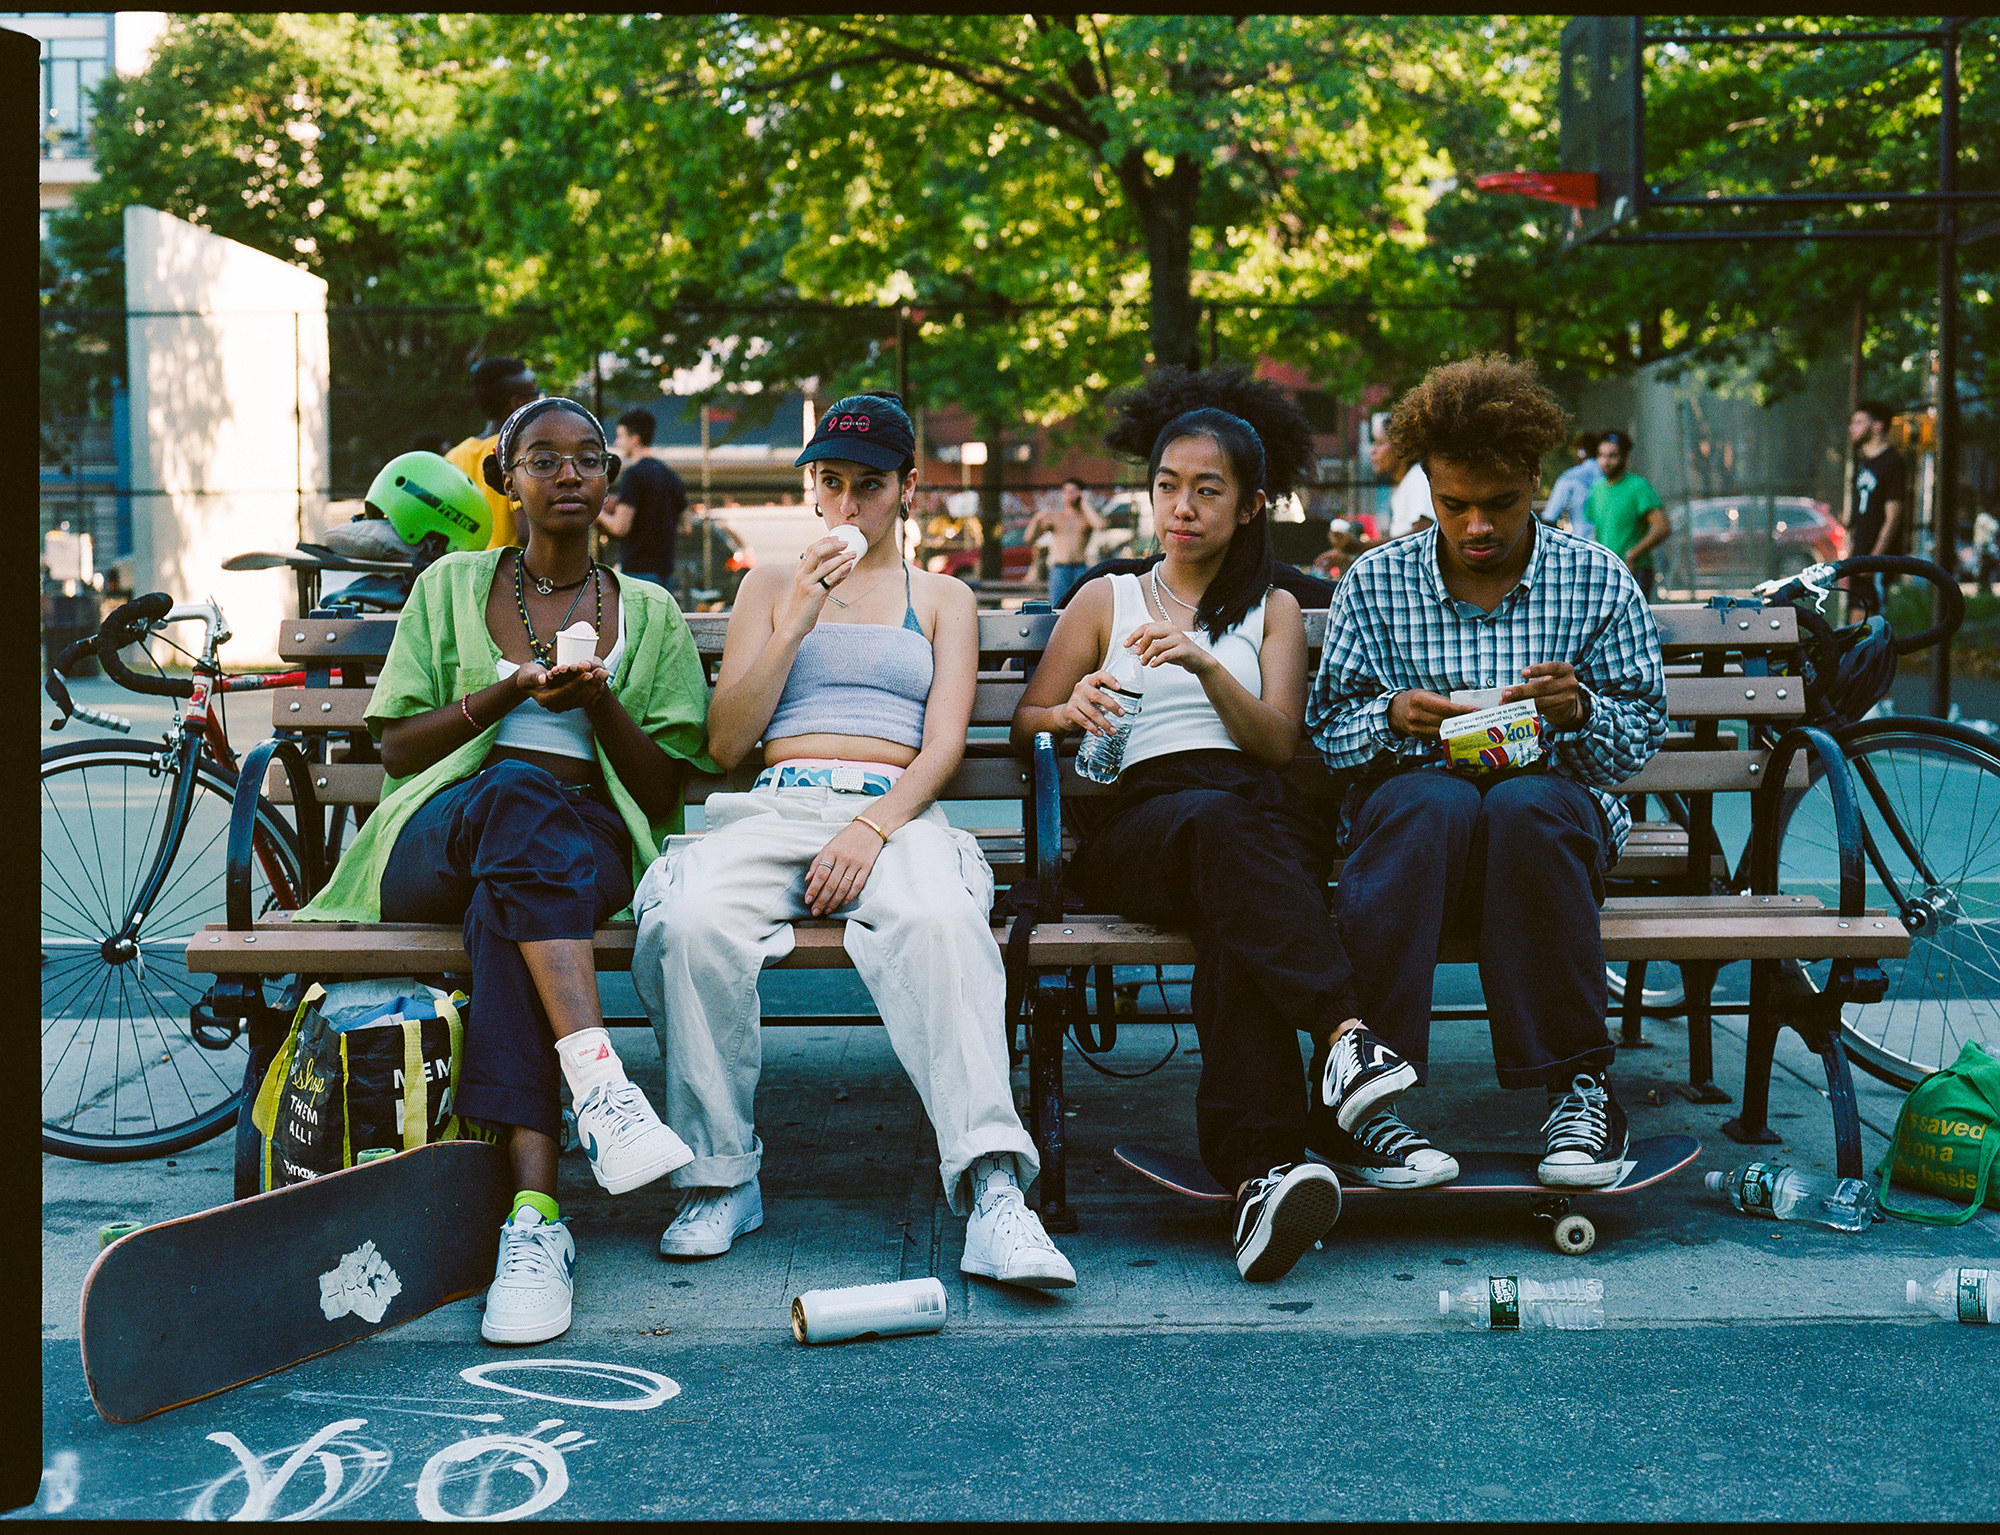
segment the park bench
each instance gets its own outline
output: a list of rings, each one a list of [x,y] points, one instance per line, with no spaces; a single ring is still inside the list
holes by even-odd
[[[1609,961],[1678,963],[1687,982],[1694,1095],[1726,1102],[1711,1080],[1709,993],[1722,964],[1751,959],[1750,1050],[1741,1116],[1728,1127],[1743,1140],[1775,1140],[1764,1120],[1777,1029],[1793,1026],[1825,1062],[1842,1175],[1860,1175],[1859,1122],[1839,1038],[1839,1005],[1882,985],[1874,960],[1907,953],[1909,939],[1895,918],[1862,911],[1858,852],[1843,865],[1841,909],[1759,883],[1757,894],[1711,894],[1716,868],[1692,866],[1714,793],[1747,793],[1760,831],[1775,826],[1774,773],[1794,788],[1806,785],[1805,749],[1823,751],[1840,786],[1846,783],[1837,750],[1824,736],[1795,732],[1774,753],[1745,749],[1722,727],[1739,720],[1795,722],[1804,711],[1797,680],[1769,673],[1798,643],[1790,609],[1655,607],[1669,673],[1669,746],[1622,788],[1635,796],[1678,795],[1693,811],[1689,827],[1665,820],[1641,822],[1611,876],[1618,884],[1600,919]],[[1074,1229],[1066,1197],[1062,1047],[1073,1028],[1084,1048],[1107,1049],[1116,1036],[1113,966],[1191,965],[1194,951],[1187,935],[1103,915],[1062,912],[1063,801],[1109,792],[1077,776],[1067,752],[1041,737],[1029,765],[1010,749],[1006,727],[1056,619],[1051,613],[980,613],[980,673],[964,761],[940,799],[994,806],[996,824],[976,831],[1001,889],[1032,876],[1040,904],[1027,926],[1024,1037],[1032,1127],[1042,1154],[1041,1210],[1054,1229]],[[362,718],[396,620],[316,615],[283,624],[278,649],[287,665],[306,669],[306,684],[273,693],[274,735],[247,757],[242,782],[295,809],[306,843],[327,846],[330,869],[347,818],[365,814],[378,798],[384,773]],[[250,911],[248,821],[232,847],[229,920],[191,935],[187,969],[215,977],[215,1009],[249,1021],[252,1073],[277,1045],[287,1019],[260,1004],[262,978],[463,974],[469,965],[456,926],[289,922],[283,914]],[[840,920],[799,921],[796,946],[776,969],[848,968]],[[594,943],[600,971],[629,969],[637,927],[628,921],[601,927]],[[1289,774],[1310,797],[1331,803],[1346,785],[1304,750]],[[727,615],[694,614],[688,621],[711,679],[720,659]],[[747,786],[760,765],[754,758],[726,776],[689,778],[688,803]],[[765,1015],[770,1025],[865,1022],[871,1015]],[[1826,958],[1837,962],[1823,992],[1806,987],[1796,966]],[[1308,639],[1316,665],[1326,614],[1308,611]],[[1447,942],[1440,963],[1472,961],[1470,946]],[[1628,987],[1628,1028],[1637,1028],[1638,975]],[[1088,982],[1096,980],[1095,1040]]]

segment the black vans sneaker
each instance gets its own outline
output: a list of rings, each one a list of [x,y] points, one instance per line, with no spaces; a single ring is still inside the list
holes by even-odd
[[[1416,1082],[1417,1071],[1364,1026],[1357,1026],[1339,1037],[1326,1057],[1320,1088],[1321,1103],[1334,1111],[1339,1128],[1350,1132]]]
[[[1249,1182],[1237,1199],[1235,1232],[1236,1264],[1245,1280],[1260,1282],[1281,1278],[1338,1220],[1341,1201],[1339,1183],[1329,1167],[1310,1162],[1284,1164]]]
[[[1548,1151],[1536,1169],[1541,1183],[1556,1187],[1604,1187],[1619,1180],[1630,1144],[1626,1115],[1613,1096],[1607,1076],[1578,1071],[1565,1089],[1551,1085],[1549,1092],[1550,1113],[1544,1127]]]
[[[1385,1108],[1351,1134],[1325,1122],[1325,1115],[1307,1121],[1310,1149],[1340,1173],[1380,1188],[1411,1189],[1430,1187],[1449,1182],[1460,1174],[1459,1164],[1402,1121],[1393,1111]]]

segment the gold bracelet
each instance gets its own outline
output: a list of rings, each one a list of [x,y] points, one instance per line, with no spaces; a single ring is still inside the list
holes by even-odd
[[[876,833],[886,847],[890,835],[885,832],[871,820],[865,816],[856,815],[853,819]]]

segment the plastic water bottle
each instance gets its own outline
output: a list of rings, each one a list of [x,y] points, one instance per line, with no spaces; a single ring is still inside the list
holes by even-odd
[[[1876,1219],[1874,1190],[1865,1180],[1850,1178],[1835,1182],[1809,1177],[1784,1164],[1757,1162],[1740,1169],[1705,1174],[1706,1188],[1722,1192],[1735,1209],[1777,1220],[1811,1220],[1838,1230],[1852,1232],[1864,1230]]]
[[[1509,1276],[1492,1276],[1484,1281],[1468,1285],[1454,1296],[1449,1290],[1439,1290],[1439,1315],[1445,1319],[1464,1322],[1477,1329],[1551,1328],[1561,1330],[1596,1330],[1605,1327],[1602,1281],[1594,1277],[1541,1282]]]
[[[1926,1283],[1912,1280],[1906,1282],[1905,1303],[1946,1319],[1971,1324],[2000,1324],[2000,1274],[1986,1268],[1959,1267],[1945,1269]]]
[[[1118,778],[1133,725],[1140,712],[1144,687],[1144,669],[1137,657],[1121,645],[1116,647],[1107,668],[1114,677],[1109,689],[1124,712],[1112,717],[1112,729],[1106,736],[1088,732],[1076,756],[1076,767],[1081,776],[1100,784],[1112,784]]]

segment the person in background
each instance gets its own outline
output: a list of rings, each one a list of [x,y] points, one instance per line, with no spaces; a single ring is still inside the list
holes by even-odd
[[[450,450],[450,441],[445,434],[433,431],[425,431],[414,434],[406,451],[419,452],[428,452],[443,456]]]
[[[1853,508],[1849,526],[1849,556],[1880,555],[1900,552],[1904,510],[1908,502],[1908,479],[1903,457],[1889,441],[1888,430],[1896,412],[1880,401],[1862,401],[1850,420],[1850,439],[1854,446]],[[1885,584],[1873,573],[1849,578],[1849,589],[1862,614],[1879,613],[1885,599]]]
[[[1603,476],[1589,491],[1585,513],[1597,540],[1619,556],[1634,576],[1647,600],[1651,599],[1655,579],[1650,552],[1670,535],[1671,529],[1661,501],[1651,484],[1628,468],[1633,445],[1629,435],[1619,430],[1602,433],[1597,452],[1597,462]]]
[[[622,541],[619,570],[672,590],[676,541],[687,498],[683,482],[669,467],[649,454],[657,423],[652,411],[638,407],[618,417],[612,448],[624,465],[596,525],[603,532]]]
[[[475,402],[487,420],[481,432],[460,442],[442,455],[467,475],[486,495],[493,517],[489,548],[501,548],[521,542],[512,502],[484,479],[483,464],[496,447],[500,425],[516,410],[541,396],[536,377],[521,359],[509,357],[485,358],[471,369],[471,386]]]
[[[1402,458],[1385,435],[1375,440],[1370,456],[1375,469],[1391,483],[1389,537],[1392,541],[1421,531],[1432,526],[1434,521],[1428,479],[1422,466]]]
[[[1088,567],[1087,550],[1091,533],[1106,528],[1105,519],[1087,503],[1083,481],[1073,475],[1062,482],[1062,499],[1058,508],[1038,510],[1028,522],[1023,540],[1031,546],[1044,530],[1052,533],[1049,557],[1049,600],[1052,607],[1060,608],[1067,593],[1081,579]]]
[[[1975,559],[1976,578],[1981,585],[1991,585],[2000,571],[2000,520],[1991,511],[1983,510],[1975,517],[1973,528],[1973,547]]]
[[[1576,536],[1589,540],[1596,537],[1586,509],[1590,491],[1604,476],[1596,458],[1602,439],[1598,432],[1587,431],[1576,434],[1570,446],[1578,462],[1558,476],[1539,518],[1549,526],[1564,526]]]
[[[1355,533],[1352,524],[1345,519],[1336,518],[1330,522],[1328,536],[1328,549],[1317,556],[1310,568],[1314,574],[1336,581],[1353,562],[1369,545]]]

